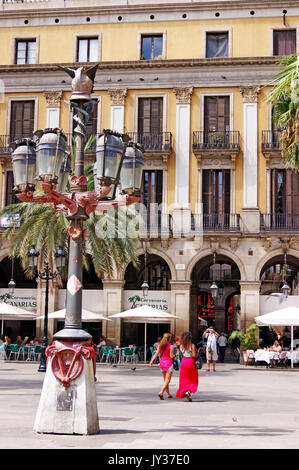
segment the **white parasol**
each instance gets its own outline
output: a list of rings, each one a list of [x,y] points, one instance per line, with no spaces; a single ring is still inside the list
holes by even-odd
[[[135,322],[140,322],[144,323],[144,358],[146,363],[147,338],[147,323],[162,323],[169,322],[169,320],[178,318],[177,316],[173,315],[150,306],[146,305],[138,307],[120,313],[114,314],[109,316],[110,319],[115,318],[126,319],[124,320]]]
[[[283,309],[277,310],[254,318],[258,326],[291,326],[291,367],[293,367],[293,326],[299,326],[299,307],[288,307]]]
[[[0,319],[2,319],[2,323],[1,334],[3,334],[4,326],[4,320],[35,320],[36,318],[36,313],[23,309],[20,308],[5,302],[0,302]]]

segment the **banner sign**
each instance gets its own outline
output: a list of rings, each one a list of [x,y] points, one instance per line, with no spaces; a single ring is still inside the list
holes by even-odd
[[[17,307],[26,309],[35,312],[37,307],[37,289],[16,289],[13,295],[9,294],[8,288],[0,288],[0,300]]]
[[[154,291],[148,290],[148,296],[144,298],[142,291],[124,290],[124,310],[128,310],[132,308],[139,307],[144,305],[148,305],[152,307],[156,308],[165,312],[171,313],[170,309],[171,299],[171,291]]]

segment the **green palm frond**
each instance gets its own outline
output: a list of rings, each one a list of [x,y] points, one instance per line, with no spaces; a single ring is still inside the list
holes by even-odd
[[[285,67],[267,83],[273,85],[273,90],[268,94],[267,102],[273,104],[273,119],[278,125],[282,127],[281,138],[281,146],[282,154],[288,163],[295,171],[299,171],[299,82],[299,54],[286,57],[279,61],[279,65],[283,65]]]
[[[3,235],[9,242],[10,246],[9,251],[10,255],[19,258],[22,266],[27,277],[32,277],[32,273],[28,266],[28,259],[27,254],[32,244],[40,253],[40,263],[47,261],[55,267],[55,253],[58,246],[62,246],[64,250],[68,253],[68,240],[67,231],[70,224],[65,213],[54,210],[50,204],[19,203],[5,207],[0,213],[0,217],[5,215],[12,221],[10,226],[4,231]],[[104,214],[91,213],[89,219],[83,223],[86,230],[86,242],[87,250],[90,256],[83,256],[83,265],[88,271],[92,262],[98,277],[106,276],[111,277],[115,271],[121,269],[131,261],[134,266],[138,267],[138,259],[135,242],[139,236],[134,232],[129,236],[128,227],[136,215],[135,211],[130,208],[121,208],[115,210],[113,209]],[[90,174],[90,168],[86,168],[86,174]]]

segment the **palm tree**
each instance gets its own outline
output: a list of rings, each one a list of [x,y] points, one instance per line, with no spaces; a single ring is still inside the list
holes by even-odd
[[[29,278],[34,277],[28,265],[27,253],[33,244],[40,253],[38,267],[41,272],[45,260],[47,261],[51,270],[55,270],[55,253],[59,245],[67,252],[68,248],[68,237],[67,232],[70,224],[65,213],[54,210],[50,204],[19,203],[6,206],[0,213],[0,217],[5,215],[11,221],[10,225],[3,233],[3,237],[9,240],[9,250],[10,256],[19,258],[25,274]],[[83,264],[86,270],[90,270],[90,259],[99,278],[104,276],[112,278],[113,272],[121,270],[131,261],[136,268],[139,263],[136,251],[136,242],[138,238],[138,233],[128,233],[128,226],[136,216],[136,211],[129,207],[119,207],[121,208],[108,210],[105,214],[92,213],[84,223],[84,228],[86,236]],[[93,166],[92,163],[83,169],[88,179],[88,191],[94,191]],[[91,136],[84,147],[86,151],[94,141],[96,136]],[[75,155],[75,143],[73,142],[71,156]],[[66,278],[66,271],[61,275]],[[61,286],[61,281],[59,277],[58,282]]]
[[[31,246],[35,245],[40,254],[39,259],[39,270],[42,270],[43,262],[48,261],[50,269],[55,269],[55,253],[58,246],[62,246],[64,250],[68,252],[68,240],[67,231],[70,225],[65,213],[53,210],[50,204],[19,203],[7,206],[0,212],[0,216],[8,216],[12,223],[3,233],[3,237],[9,240],[9,256],[19,258],[26,277],[32,278],[33,274],[29,267],[27,254]],[[86,245],[83,258],[84,267],[88,270],[90,269],[90,259],[99,278],[103,276],[111,277],[115,269],[120,271],[131,261],[137,268],[138,258],[136,251],[135,239],[128,236],[127,229],[127,224],[134,216],[134,212],[119,207],[119,209],[109,211],[105,214],[92,213],[83,225],[86,232]],[[66,277],[66,272],[62,275]]]
[[[294,170],[299,171],[299,86],[299,55],[292,55],[284,58],[279,61],[279,65],[285,66],[282,70],[274,76],[269,83],[275,86],[268,96],[267,102],[273,104],[273,119],[281,128],[281,147],[282,153],[288,163]]]

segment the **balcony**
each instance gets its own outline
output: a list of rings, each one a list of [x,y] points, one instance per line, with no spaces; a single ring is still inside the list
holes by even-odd
[[[228,131],[218,132],[194,131],[193,136],[192,149],[195,154],[210,153],[225,153],[230,154],[235,153],[239,153],[240,149],[240,135],[239,131]]]
[[[240,232],[240,214],[224,214],[212,213],[210,214],[202,214],[202,222],[197,224],[198,227],[197,230],[200,230],[201,225],[203,231],[218,232]],[[196,228],[196,216],[193,214],[191,214],[191,229],[193,232]],[[197,220],[201,217],[198,215]]]
[[[172,132],[164,132],[156,134],[150,133],[127,132],[131,140],[138,143],[144,147],[145,154],[161,154],[170,155],[172,152]]]
[[[276,153],[280,153],[280,141],[281,131],[275,131],[263,130],[262,132],[262,136],[261,149],[263,153],[270,153],[274,152]]]
[[[3,154],[11,154],[12,150],[10,147],[10,144],[16,140],[20,140],[26,137],[28,138],[32,138],[32,134],[28,135],[24,134],[26,135],[15,136],[7,135],[0,135],[0,153]]]
[[[152,214],[147,214],[141,212],[143,223],[140,229],[140,234],[141,238],[144,237],[152,239],[156,238],[160,238],[162,233],[167,239],[172,235],[173,231],[173,227],[172,218],[171,214],[163,214],[163,215],[159,212]]]
[[[261,214],[261,231],[299,231],[299,214]]]

